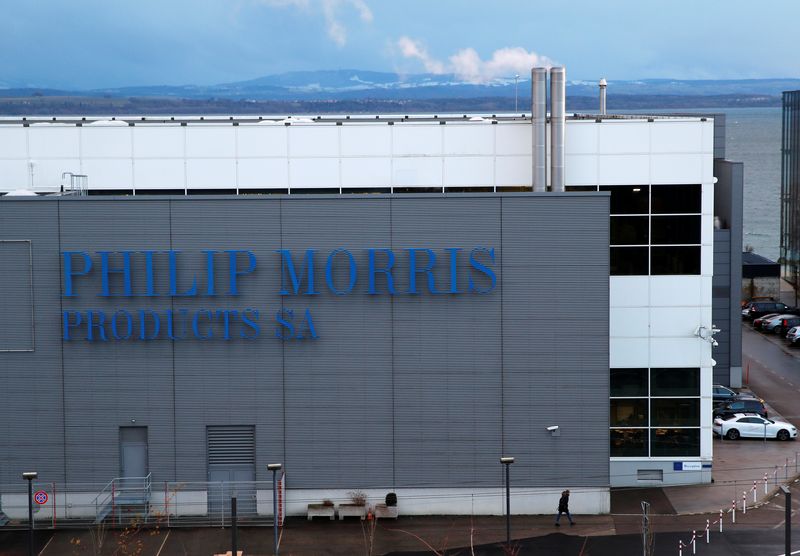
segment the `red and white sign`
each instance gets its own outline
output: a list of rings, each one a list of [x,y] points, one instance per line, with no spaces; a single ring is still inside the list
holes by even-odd
[[[48,494],[44,491],[42,490],[35,492],[33,497],[35,502],[40,505],[46,504],[48,500]]]

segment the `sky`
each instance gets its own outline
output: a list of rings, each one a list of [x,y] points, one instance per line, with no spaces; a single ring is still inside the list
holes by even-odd
[[[800,0],[773,0],[754,4],[752,0],[574,0],[542,2],[535,0],[73,0],[0,0],[0,86],[28,86],[82,89],[144,85],[205,85],[241,81],[289,71],[351,69],[412,73],[454,73],[468,82],[484,82],[499,76],[525,75],[532,65],[566,65],[568,79],[643,79],[647,78],[720,79],[800,77],[800,50],[795,39],[800,18]]]

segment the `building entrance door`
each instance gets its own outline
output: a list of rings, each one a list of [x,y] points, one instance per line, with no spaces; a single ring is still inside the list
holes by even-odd
[[[147,427],[120,427],[120,475],[121,479],[142,478],[148,475],[148,450]]]

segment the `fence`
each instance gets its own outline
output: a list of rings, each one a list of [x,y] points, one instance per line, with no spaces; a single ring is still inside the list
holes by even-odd
[[[150,476],[138,478],[117,478],[106,484],[33,482],[33,492],[43,492],[47,495],[34,496],[34,529],[51,529],[100,525],[127,526],[133,523],[145,526],[158,525],[171,527],[190,526],[230,526],[230,502],[232,496],[237,496],[239,524],[250,526],[272,526],[274,522],[273,509],[273,481],[205,482],[183,482],[177,481],[151,482]],[[0,485],[0,529],[28,528],[28,503],[27,484]],[[281,472],[278,483],[278,523],[282,526],[286,513],[285,475]]]

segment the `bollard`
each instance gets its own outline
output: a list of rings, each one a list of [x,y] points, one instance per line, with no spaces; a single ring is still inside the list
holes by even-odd
[[[752,490],[753,496],[753,504],[755,505],[757,501],[757,496],[756,492],[757,488],[757,482],[755,481],[753,481],[753,486]]]
[[[719,524],[719,532],[722,533],[723,531],[723,511],[724,510],[720,509]]]
[[[707,519],[706,528],[706,543],[709,544],[710,540],[710,521],[711,520]]]
[[[692,554],[696,554],[696,532],[697,531],[693,530],[692,541]]]
[[[746,514],[746,491],[743,491],[742,499],[743,505],[742,513],[745,514]]]
[[[773,476],[774,474],[774,484],[777,489],[778,481],[778,467],[776,464],[774,471]]]
[[[731,512],[732,510],[732,523],[735,524],[736,522],[736,502],[734,499],[732,502]]]
[[[788,480],[788,468],[789,460],[790,459],[786,458],[785,467],[784,465],[785,476],[785,480]]]
[[[767,473],[764,473],[764,495],[766,496],[768,493],[768,477]]]
[[[679,541],[679,556],[682,556],[682,551],[683,545],[682,541]]]

